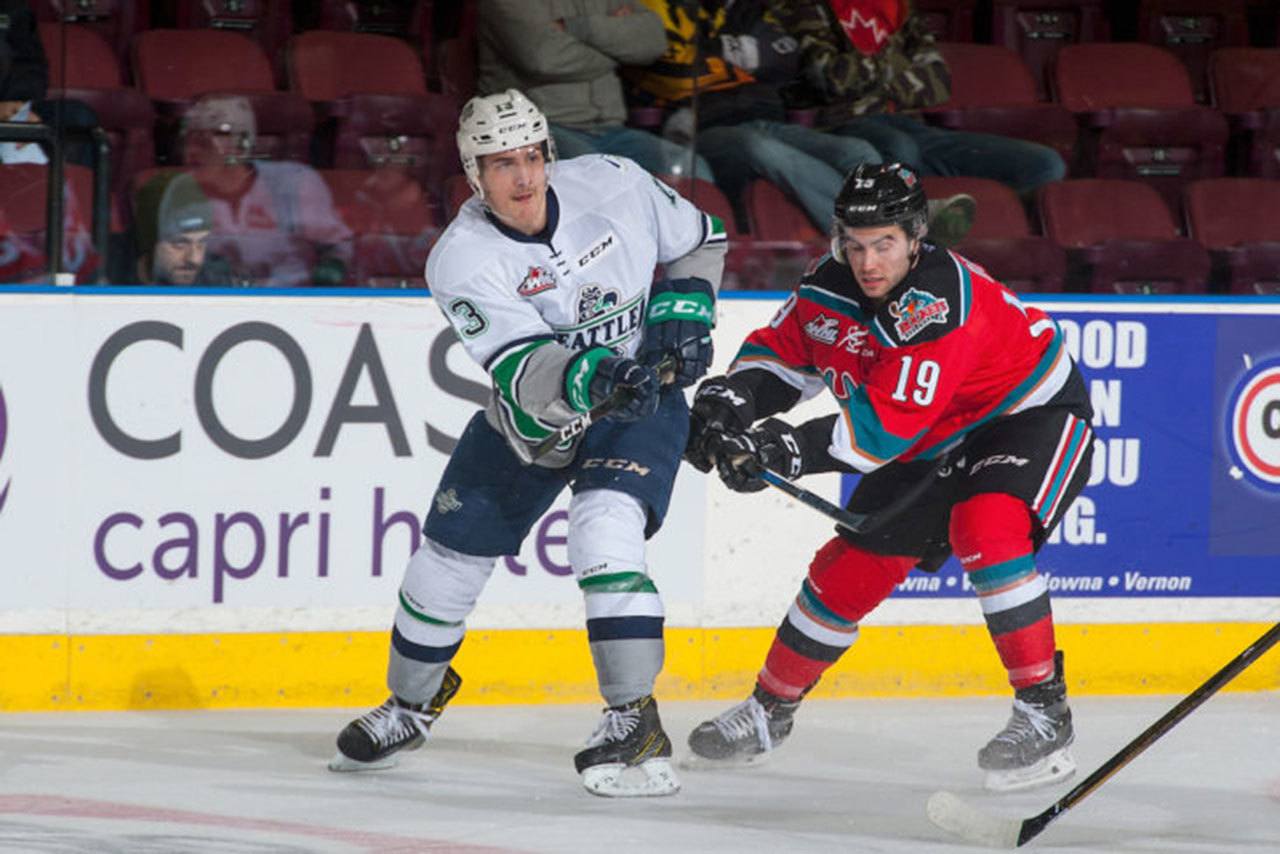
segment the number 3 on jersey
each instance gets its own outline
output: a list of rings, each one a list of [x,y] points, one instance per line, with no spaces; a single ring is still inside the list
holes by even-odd
[[[914,357],[903,355],[900,374],[891,399],[901,402],[910,400],[920,406],[928,406],[934,399],[940,374],[940,367],[937,362],[923,359],[913,371]]]
[[[482,312],[470,300],[463,298],[458,298],[449,303],[449,313],[458,319],[455,323],[460,335],[467,338],[472,338],[480,334],[488,328],[489,322]]]

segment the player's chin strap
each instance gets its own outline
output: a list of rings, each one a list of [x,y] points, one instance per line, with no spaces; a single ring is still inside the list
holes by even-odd
[[[630,400],[631,392],[627,387],[617,387],[609,396],[586,412],[561,427],[534,446],[528,462],[533,462],[561,447],[565,447],[593,424]],[[663,385],[667,385],[672,381],[677,364],[676,356],[667,355],[654,367]]]

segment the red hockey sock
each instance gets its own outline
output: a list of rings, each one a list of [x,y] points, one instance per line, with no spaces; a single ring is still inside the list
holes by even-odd
[[[1031,534],[1031,513],[1022,501],[1006,494],[984,492],[956,505],[951,511],[950,536],[953,548],[979,598],[988,629],[1015,690],[1037,683],[1053,674],[1055,644],[1053,623],[1046,579],[1036,572]]]
[[[811,563],[808,576],[777,632],[759,677],[759,683],[766,691],[786,699],[797,699],[832,665],[857,638],[858,621],[888,596],[915,563],[915,558],[874,555],[836,536],[819,550]]]

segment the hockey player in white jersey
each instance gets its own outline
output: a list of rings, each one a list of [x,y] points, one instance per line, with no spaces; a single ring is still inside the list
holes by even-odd
[[[433,248],[426,266],[427,284],[470,355],[486,369],[494,385],[489,406],[471,420],[446,467],[424,526],[424,541],[407,565],[392,633],[388,681],[392,697],[342,730],[332,770],[355,770],[393,765],[399,751],[418,747],[462,681],[450,664],[464,638],[466,620],[500,555],[516,554],[528,531],[567,484],[571,489],[567,554],[586,605],[588,639],[606,708],[596,730],[574,760],[587,790],[605,796],[668,795],[679,789],[652,689],[663,662],[663,606],[645,561],[645,541],[662,525],[689,428],[684,389],[706,373],[712,357],[710,332],[726,247],[724,227],[627,159],[594,154],[556,163],[544,115],[516,89],[468,101],[461,114],[458,147],[473,194]],[[623,405],[579,436],[535,460],[532,450],[538,443],[621,388]],[[675,370],[661,379],[654,366],[674,356]],[[665,265],[666,278],[653,283],[658,264]]]

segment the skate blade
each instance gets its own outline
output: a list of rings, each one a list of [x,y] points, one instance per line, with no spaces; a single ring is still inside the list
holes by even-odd
[[[1036,763],[1024,768],[988,771],[984,783],[985,788],[990,791],[1005,793],[1025,790],[1053,784],[1067,779],[1075,773],[1076,763],[1065,748],[1053,753]]]
[[[339,751],[329,761],[327,766],[330,771],[339,772],[353,772],[379,770],[395,767],[399,761],[399,756],[395,754],[370,762],[364,762],[347,757]]]
[[[693,753],[680,759],[677,766],[684,770],[699,772],[732,769],[759,765],[765,763],[770,755],[770,751],[744,755],[737,755],[720,759],[712,758]]]
[[[635,797],[652,797],[673,795],[680,790],[680,782],[667,758],[653,758],[631,768],[620,763],[609,763],[586,768],[581,773],[582,782],[587,791],[597,796],[622,798]]]

